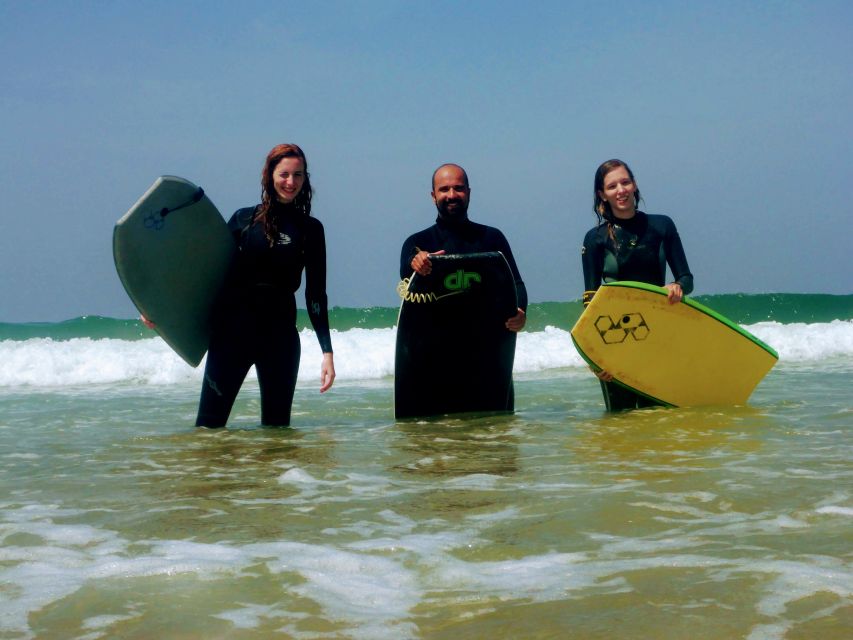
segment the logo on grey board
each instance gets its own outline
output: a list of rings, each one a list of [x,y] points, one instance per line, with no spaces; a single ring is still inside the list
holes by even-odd
[[[152,211],[146,214],[143,221],[145,229],[151,229],[158,231],[162,229],[165,224],[165,218],[162,212],[164,210],[159,210],[155,211]]]

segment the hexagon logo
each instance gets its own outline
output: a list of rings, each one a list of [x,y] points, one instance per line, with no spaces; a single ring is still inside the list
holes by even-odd
[[[645,340],[651,331],[641,313],[634,312],[623,314],[619,319],[615,321],[610,316],[604,315],[598,317],[594,324],[595,327],[606,344],[616,344],[624,342],[629,335],[634,339],[639,341]]]

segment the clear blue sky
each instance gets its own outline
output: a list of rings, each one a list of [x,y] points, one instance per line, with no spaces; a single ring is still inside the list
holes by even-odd
[[[400,246],[407,235],[432,223],[435,211],[428,194],[430,173],[440,162],[457,161],[469,171],[472,190],[471,219],[500,227],[509,239],[533,301],[578,299],[582,290],[579,248],[584,232],[593,225],[592,177],[599,162],[615,156],[631,163],[645,199],[643,209],[675,218],[700,292],[853,292],[850,257],[853,165],[853,4],[845,0],[817,2],[421,2],[0,2],[0,217],[0,321],[52,321],[93,314],[125,318],[136,315],[113,269],[111,243],[112,226],[160,174],[177,174],[202,185],[224,216],[259,199],[259,168],[274,143],[294,141],[306,149],[316,193],[314,213],[327,227],[330,304],[339,306],[398,305],[395,290]]]

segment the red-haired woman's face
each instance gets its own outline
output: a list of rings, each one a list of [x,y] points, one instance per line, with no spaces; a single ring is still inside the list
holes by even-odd
[[[304,161],[298,157],[285,157],[280,160],[273,170],[273,183],[276,195],[276,199],[283,204],[288,204],[292,202],[300,192],[305,181]]]

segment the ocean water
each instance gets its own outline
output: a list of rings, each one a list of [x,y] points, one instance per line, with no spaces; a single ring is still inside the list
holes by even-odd
[[[338,380],[330,393],[318,394],[320,352],[311,330],[302,329],[303,355],[291,429],[260,428],[257,384],[250,373],[226,431],[193,429],[201,369],[191,369],[136,321],[89,317],[61,323],[0,324],[0,639],[23,638],[366,638],[654,638],[839,639],[853,636],[853,393],[853,296],[783,295],[705,296],[696,299],[737,321],[780,353],[780,360],[745,406],[648,410],[606,415],[596,381],[575,352],[567,333],[581,309],[577,302],[531,305],[529,326],[519,337],[515,371],[517,411],[513,416],[463,416],[397,423],[392,415],[395,309],[335,309],[332,318]]]

